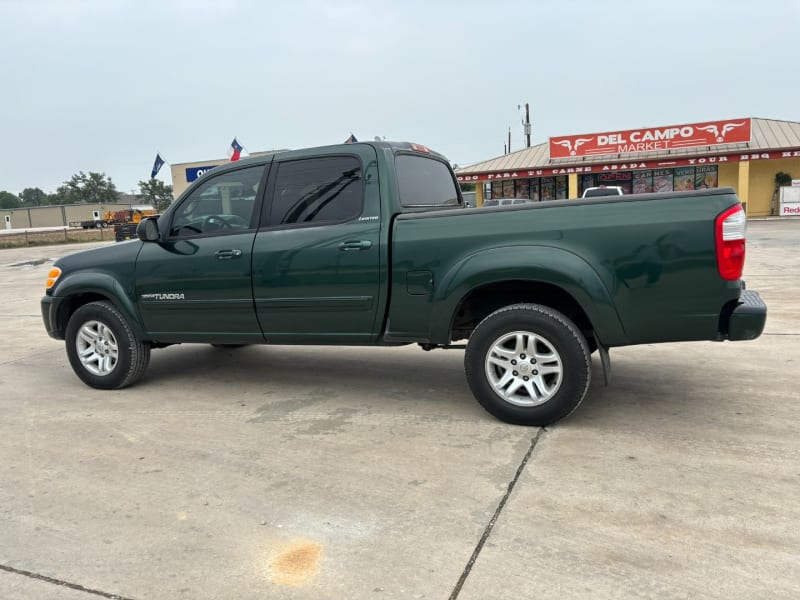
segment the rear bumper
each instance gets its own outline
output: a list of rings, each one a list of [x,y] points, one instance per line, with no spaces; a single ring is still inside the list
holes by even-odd
[[[727,318],[727,325],[724,329],[727,333],[726,338],[731,341],[742,341],[755,339],[761,335],[765,327],[767,312],[767,306],[756,291],[744,290]]]

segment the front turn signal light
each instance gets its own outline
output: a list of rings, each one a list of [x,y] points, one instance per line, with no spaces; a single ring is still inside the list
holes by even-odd
[[[52,288],[62,273],[61,269],[57,267],[53,267],[48,273],[46,283],[46,289],[48,290]]]

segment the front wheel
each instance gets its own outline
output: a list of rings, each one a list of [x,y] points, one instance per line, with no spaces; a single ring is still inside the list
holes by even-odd
[[[73,370],[80,379],[89,386],[100,389],[119,389],[130,385],[140,378],[149,363],[150,353],[150,346],[140,341],[125,318],[112,303],[104,301],[88,303],[77,309],[68,322],[65,339],[68,358]]]
[[[566,316],[551,308],[535,304],[518,304],[502,308],[487,316],[475,329],[470,337],[465,356],[465,370],[470,389],[480,404],[491,414],[508,423],[537,426],[549,425],[569,415],[582,401],[588,389],[591,377],[590,349],[579,329]]]

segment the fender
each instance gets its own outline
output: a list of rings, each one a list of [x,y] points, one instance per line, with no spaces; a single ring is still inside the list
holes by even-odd
[[[431,339],[440,342],[449,338],[449,330],[455,313],[462,300],[474,289],[489,284],[512,280],[547,283],[562,289],[574,298],[589,318],[599,338],[607,345],[623,345],[627,340],[622,322],[618,314],[607,284],[588,262],[571,252],[550,246],[526,245],[522,246],[509,246],[484,250],[465,257],[446,272],[435,291],[431,327]]]
[[[67,275],[57,283],[52,298],[63,301],[73,296],[85,294],[97,294],[105,297],[110,301],[121,311],[128,321],[129,325],[139,337],[143,338],[143,333],[138,316],[138,311],[130,296],[117,279],[107,273],[97,272],[83,272],[79,271]]]

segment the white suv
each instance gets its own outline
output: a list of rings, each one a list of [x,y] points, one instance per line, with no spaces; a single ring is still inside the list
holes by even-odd
[[[582,198],[588,198],[604,196],[623,195],[623,191],[621,187],[617,186],[601,186],[595,187],[590,187],[583,191]]]

